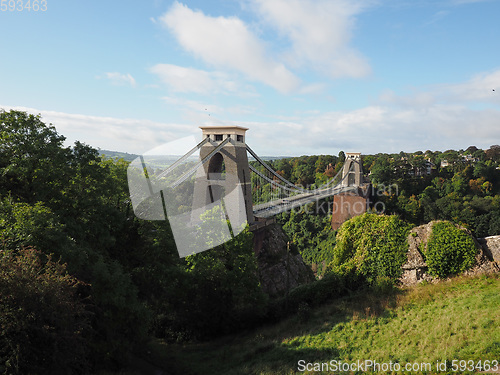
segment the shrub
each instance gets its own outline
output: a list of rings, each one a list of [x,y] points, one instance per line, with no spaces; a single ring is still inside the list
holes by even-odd
[[[304,302],[301,302],[298,307],[297,314],[297,315],[299,322],[304,323],[308,321],[311,315],[311,308],[308,303]]]
[[[346,281],[343,275],[330,273],[321,279],[308,284],[301,285],[291,290],[288,295],[271,301],[268,306],[266,320],[276,321],[290,314],[298,313],[299,319],[304,318],[303,314],[305,314],[307,309],[316,306],[318,306],[327,302],[344,296],[348,294],[348,290],[346,286]],[[347,275],[348,279],[352,275]]]
[[[477,249],[473,239],[462,229],[449,222],[438,222],[433,225],[431,234],[424,254],[426,262],[429,268],[429,274],[442,278],[453,274],[457,274],[463,272],[471,267],[474,263]]]
[[[85,334],[89,332],[88,320],[83,304],[75,294],[80,282],[66,273],[65,266],[51,261],[42,262],[40,252],[29,248],[21,250],[17,253],[12,250],[4,250],[0,252],[0,372],[8,374],[36,374],[40,373],[61,374],[74,374],[87,373],[88,367]]]
[[[386,276],[380,276],[375,279],[375,280],[372,285],[371,288],[375,295],[382,296],[389,295],[395,291],[395,288],[393,280]]]
[[[406,260],[408,248],[407,237],[411,226],[395,216],[378,215],[367,213],[344,222],[337,234],[337,243],[334,249],[334,258],[329,267],[330,272],[339,273],[346,273],[363,277],[371,284],[379,277],[386,277],[395,282],[401,274],[401,267]]]

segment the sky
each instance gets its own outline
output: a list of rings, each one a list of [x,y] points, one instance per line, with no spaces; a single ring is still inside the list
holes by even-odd
[[[139,154],[176,139],[193,135],[201,139],[200,126],[235,125],[248,127],[246,143],[261,156],[337,155],[341,151],[369,154],[464,149],[472,145],[485,149],[500,141],[500,0],[188,0],[96,1],[40,0],[35,12],[35,1],[18,0],[14,11],[9,9],[15,2],[2,1],[0,12],[0,110],[18,109],[41,115],[44,122],[53,124],[69,145],[77,140],[97,148]]]

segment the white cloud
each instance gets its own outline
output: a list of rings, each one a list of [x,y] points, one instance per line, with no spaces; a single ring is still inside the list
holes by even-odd
[[[181,107],[186,108],[190,110],[198,112],[203,113],[207,116],[210,114],[219,114],[224,112],[224,110],[218,106],[193,100],[178,98],[180,97],[163,97],[164,102],[170,105],[177,107]]]
[[[486,104],[496,104],[500,105],[500,69],[494,71],[480,73],[472,77],[467,81],[459,83],[440,84],[419,88],[414,88],[410,94],[406,95],[399,95],[389,90],[381,94],[380,99],[382,103],[399,105],[400,106],[420,108],[430,107],[439,103],[451,104],[472,105],[479,103]]]
[[[123,119],[117,118],[68,113],[17,106],[0,106],[7,111],[13,109],[35,114],[41,114],[43,122],[47,124],[52,123],[60,135],[66,136],[66,145],[70,147],[76,140],[97,148],[140,154],[154,147],[179,138],[193,134],[197,137],[201,137],[198,128],[192,124],[164,123],[141,119]]]
[[[197,117],[195,122],[206,121],[210,116],[217,115],[221,116],[236,115],[246,115],[256,113],[256,108],[248,105],[242,105],[223,107],[216,105],[178,97],[170,97],[166,96],[162,98],[164,102],[174,107],[189,110],[192,114],[197,113]]]
[[[431,150],[464,149],[471,145],[487,149],[491,144],[498,143],[495,139],[500,139],[500,128],[498,124],[500,110],[492,110],[479,111],[455,105],[435,105],[429,108],[409,108],[382,106],[375,105],[352,111],[336,111],[278,122],[263,122],[259,123],[243,122],[237,124],[251,128],[247,135],[247,143],[260,155],[277,155],[296,156],[306,154],[314,155],[323,154],[337,154],[340,150],[358,152],[365,154],[406,152]]]
[[[368,1],[342,0],[254,0],[256,10],[268,26],[276,28],[284,36],[291,41],[291,49],[288,53],[288,61],[294,65],[310,67],[333,78],[344,77],[361,77],[367,75],[370,71],[369,65],[359,52],[349,46],[355,18],[369,3]]]
[[[299,90],[297,91],[301,94],[318,94],[322,93],[326,90],[327,86],[325,83],[313,83],[311,84],[305,85]]]
[[[443,85],[439,89],[442,93],[442,95],[456,101],[464,101],[475,102],[479,101],[484,102],[492,102],[500,104],[500,69],[495,71],[478,74],[465,83]]]
[[[158,76],[162,82],[175,92],[190,92],[202,94],[219,93],[233,93],[239,90],[238,84],[226,74],[221,72],[209,72],[202,70],[169,64],[156,64],[149,70]]]
[[[129,73],[125,74],[120,73],[116,72],[106,72],[105,74],[105,78],[106,78],[116,85],[129,85],[133,87],[137,86],[136,85],[136,81],[135,80]]]
[[[500,116],[500,70],[478,74],[464,82],[436,85],[428,87],[414,88],[412,94],[400,95],[392,91],[385,91],[377,104],[349,111],[336,111],[298,115],[287,118],[281,118],[279,123],[272,122],[262,123],[241,123],[250,129],[247,139],[253,149],[258,153],[275,155],[326,154],[337,154],[339,150],[358,151],[366,154],[379,152],[394,153],[401,151],[464,149],[471,145],[486,149],[500,138],[500,129],[498,120]],[[277,143],[277,138],[284,141]]]
[[[298,87],[300,80],[282,63],[270,57],[264,42],[255,36],[243,21],[236,17],[214,17],[208,16],[199,11],[194,11],[182,4],[175,2],[169,10],[159,18],[160,22],[173,33],[179,43],[182,47],[207,63],[218,68],[226,68],[244,73],[249,79],[262,82],[282,92],[290,92]]]

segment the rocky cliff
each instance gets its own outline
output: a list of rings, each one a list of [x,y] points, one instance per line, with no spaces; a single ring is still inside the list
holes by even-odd
[[[279,224],[272,224],[259,229],[254,232],[254,250],[257,258],[259,269],[259,276],[263,290],[270,295],[283,295],[287,289],[292,289],[302,284],[314,281],[314,276],[312,271],[304,262],[300,254],[288,253],[287,248],[288,239]]]
[[[492,261],[496,262],[499,266],[500,264],[500,236],[492,236],[488,237],[479,239],[478,240],[482,247],[484,251],[486,256]]]

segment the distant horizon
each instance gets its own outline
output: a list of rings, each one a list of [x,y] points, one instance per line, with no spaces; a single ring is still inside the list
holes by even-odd
[[[400,152],[390,153],[386,153],[382,152],[373,154],[374,153],[365,154],[361,152],[361,155],[372,156],[379,154],[395,155],[403,152],[406,154],[414,154],[421,151],[424,155],[428,151],[434,152],[445,153],[448,151],[453,151],[457,152],[464,151],[464,152],[470,147],[477,147],[474,145],[469,145],[468,147],[459,149],[434,150],[429,150],[429,149],[410,152],[402,150]],[[306,154],[291,156],[286,156],[280,155],[276,156],[270,155],[259,155],[260,158],[265,159],[270,159],[268,158],[277,159],[296,158],[306,156],[306,157],[313,156],[334,156],[338,157],[338,153],[336,154],[326,154]],[[141,156],[141,154],[136,154],[123,151],[111,150],[95,148],[102,154],[105,155],[106,152],[112,153],[116,153],[125,154],[135,157]],[[151,157],[155,156],[162,157],[180,157],[184,155],[179,154],[169,154],[163,155],[157,154],[159,155],[148,155]],[[478,149],[484,151],[488,150],[492,146],[496,145],[490,145],[490,147],[483,149],[478,147]],[[252,156],[248,156],[248,160],[255,160]],[[350,151],[340,150],[346,153]]]

